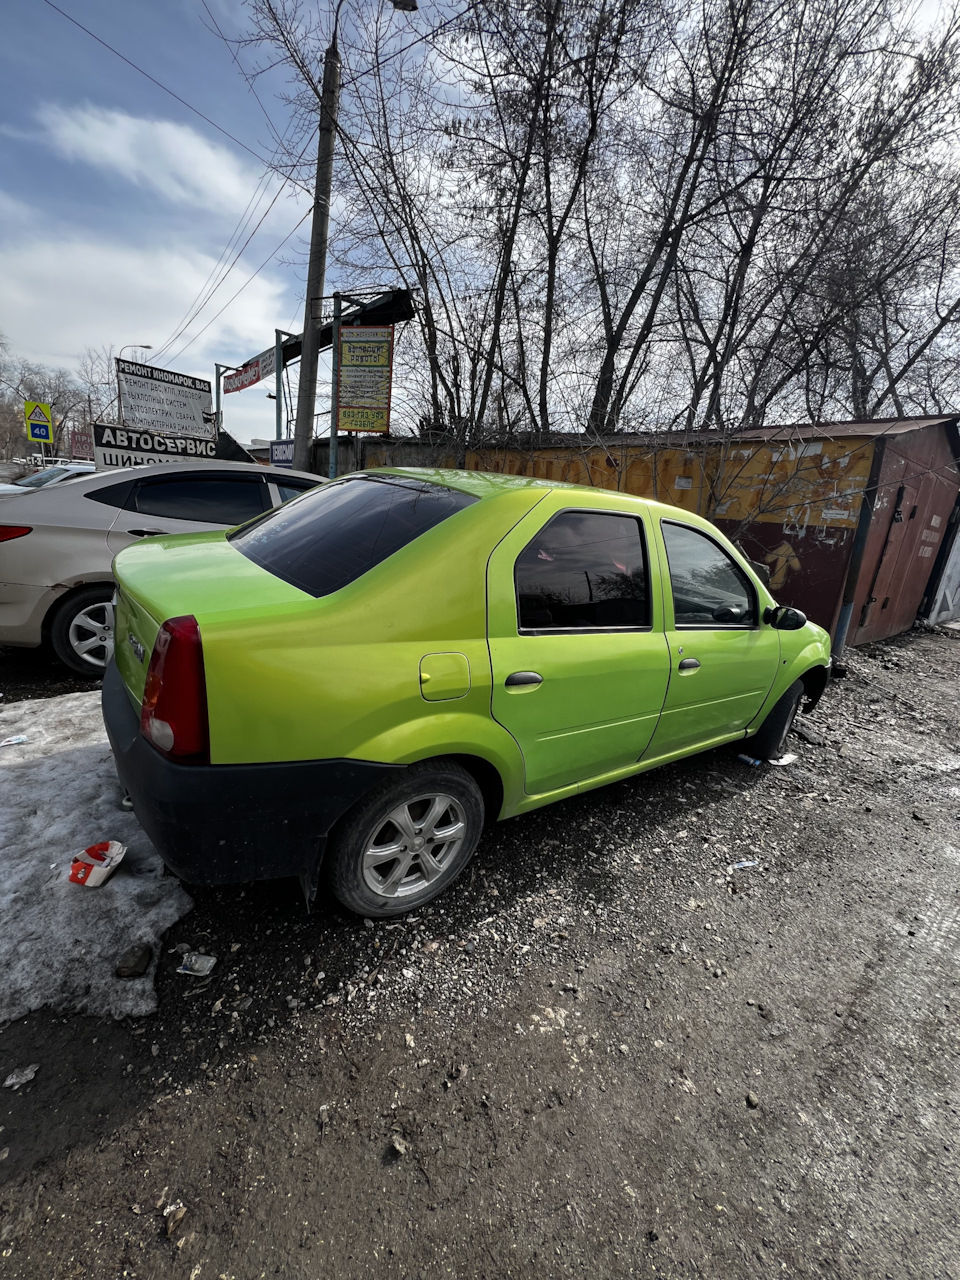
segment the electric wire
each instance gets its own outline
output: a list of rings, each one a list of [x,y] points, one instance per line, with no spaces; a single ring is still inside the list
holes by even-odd
[[[282,194],[285,189],[281,186],[232,260],[220,274],[215,284],[213,279],[237,237],[237,228],[207,278],[207,279],[181,319],[172,335],[158,348],[154,359],[158,360],[193,323],[223,285]],[[252,211],[249,216],[241,219],[242,229],[237,225],[242,235],[253,215]],[[301,160],[312,139],[312,134],[305,143],[297,159]],[[269,175],[267,173],[258,188]]]
[[[284,143],[261,100],[251,84],[232,49],[231,54],[267,121],[278,143],[273,159],[268,160],[76,19],[51,0],[43,0],[48,6],[130,67],[263,164],[266,170],[276,173],[312,196],[312,192],[296,178],[283,170],[274,162]],[[262,197],[261,179],[228,242],[195,298],[170,337],[158,349],[152,359],[163,364],[169,363],[161,358],[197,317],[224,283],[279,198],[281,187],[229,266],[216,278],[224,259],[247,225]],[[344,81],[345,88],[421,43],[430,41],[477,6],[480,0],[473,0],[466,8],[419,37],[375,62],[363,72]],[[228,44],[206,1],[202,0],[203,6],[221,38]],[[211,324],[210,320],[176,355],[180,354]],[[265,267],[264,262],[244,284],[248,282]],[[309,138],[297,159],[302,160]],[[292,230],[274,253],[289,240]],[[305,216],[293,230],[301,226]],[[223,308],[213,318],[222,314]],[[232,298],[238,296],[244,286]]]
[[[170,359],[178,359],[210,326],[236,299],[247,287],[252,281],[272,260],[299,228],[311,215],[312,208],[302,215],[298,222],[252,274],[248,277],[240,287],[208,321],[204,326],[193,335],[189,339]]]
[[[312,196],[312,192],[303,184],[267,160],[251,147],[240,140],[178,94],[93,32],[51,0],[43,0],[47,5],[102,46],[208,124],[269,168],[296,185]]]
[[[222,282],[235,262],[226,268],[216,285],[213,284],[228,256],[249,224],[251,218],[259,206],[265,192],[262,188],[269,175],[265,173],[259,180],[255,189],[215,263],[208,273],[203,283],[176,323],[170,337],[156,347],[152,359],[157,362],[196,317]]]
[[[222,43],[227,47],[236,66],[248,89],[256,101],[279,147],[284,145],[285,138],[281,136],[255,88],[252,79],[241,63],[234,49],[217,21],[206,0],[200,0]]]
[[[341,83],[342,90],[362,81],[366,76],[379,69],[419,44],[431,41],[449,27],[458,22],[481,4],[483,0],[472,0],[465,8],[430,30],[412,40],[407,44],[379,58],[351,77],[344,79]]]

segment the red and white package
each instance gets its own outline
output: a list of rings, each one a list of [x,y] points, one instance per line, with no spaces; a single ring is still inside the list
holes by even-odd
[[[117,841],[102,841],[87,848],[73,859],[69,876],[71,882],[92,887],[97,887],[103,884],[112,874],[123,858],[128,847]]]

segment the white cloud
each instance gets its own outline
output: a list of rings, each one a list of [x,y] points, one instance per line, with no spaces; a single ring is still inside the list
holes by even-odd
[[[35,221],[35,214],[29,205],[18,198],[0,189],[0,225],[9,228],[32,225]]]
[[[36,115],[44,131],[43,140],[66,158],[119,174],[133,184],[156,192],[171,202],[236,215],[243,210],[256,189],[260,175],[256,165],[243,162],[228,148],[212,142],[191,127],[169,121],[132,116],[122,111],[87,105],[68,108],[52,104],[41,107]]]
[[[72,367],[86,348],[142,342],[158,348],[173,332],[190,302],[199,292],[215,262],[209,255],[189,250],[124,246],[94,239],[38,237],[0,245],[0,278],[5,282],[0,303],[0,327],[17,353],[48,365]],[[212,362],[238,363],[271,344],[275,324],[287,324],[292,298],[283,279],[262,273],[252,279],[243,292],[173,365],[180,371],[212,378]],[[238,267],[200,318],[171,349],[174,353],[235,293],[251,273]]]

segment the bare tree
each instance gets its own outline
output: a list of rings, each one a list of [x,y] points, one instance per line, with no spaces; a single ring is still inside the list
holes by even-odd
[[[651,426],[722,437],[775,417],[920,412],[955,401],[960,361],[953,325],[960,312],[960,241],[956,225],[960,172],[955,156],[960,86],[960,24],[952,12],[924,36],[883,0],[700,0],[695,10],[668,0],[478,0],[461,13],[401,29],[371,0],[358,0],[341,25],[344,70],[332,257],[344,285],[397,281],[419,292],[418,324],[398,344],[411,428],[448,433],[458,450],[487,441],[541,441],[557,429],[583,433],[588,443]],[[252,0],[251,40],[287,62],[296,80],[290,100],[305,122],[316,112],[319,67],[329,32],[295,0]]]
[[[7,341],[0,342],[0,448],[6,460],[26,454],[32,447],[27,440],[24,419],[24,403],[29,400],[50,404],[53,420],[52,454],[57,455],[61,450],[71,426],[82,418],[84,399],[69,371],[62,369],[52,369],[13,355]]]

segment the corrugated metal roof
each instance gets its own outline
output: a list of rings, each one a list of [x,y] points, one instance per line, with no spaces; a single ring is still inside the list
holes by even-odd
[[[874,419],[863,421],[839,421],[812,423],[775,425],[745,430],[736,434],[733,438],[772,441],[805,440],[825,438],[838,439],[854,437],[865,438],[900,435],[937,425],[957,424],[960,415],[943,415],[927,417]]]
[[[729,439],[774,441],[854,438],[870,439],[890,435],[900,435],[936,425],[960,423],[960,413],[944,415],[903,418],[880,418],[868,420],[828,421],[768,425],[733,433],[725,437],[723,432],[686,430],[662,431],[657,429],[595,437],[585,432],[553,433],[537,439],[529,435],[521,435],[506,441],[477,442],[473,447],[479,451],[493,452],[512,449],[529,449],[540,451],[555,449],[578,449],[615,450],[625,448],[692,448]]]

